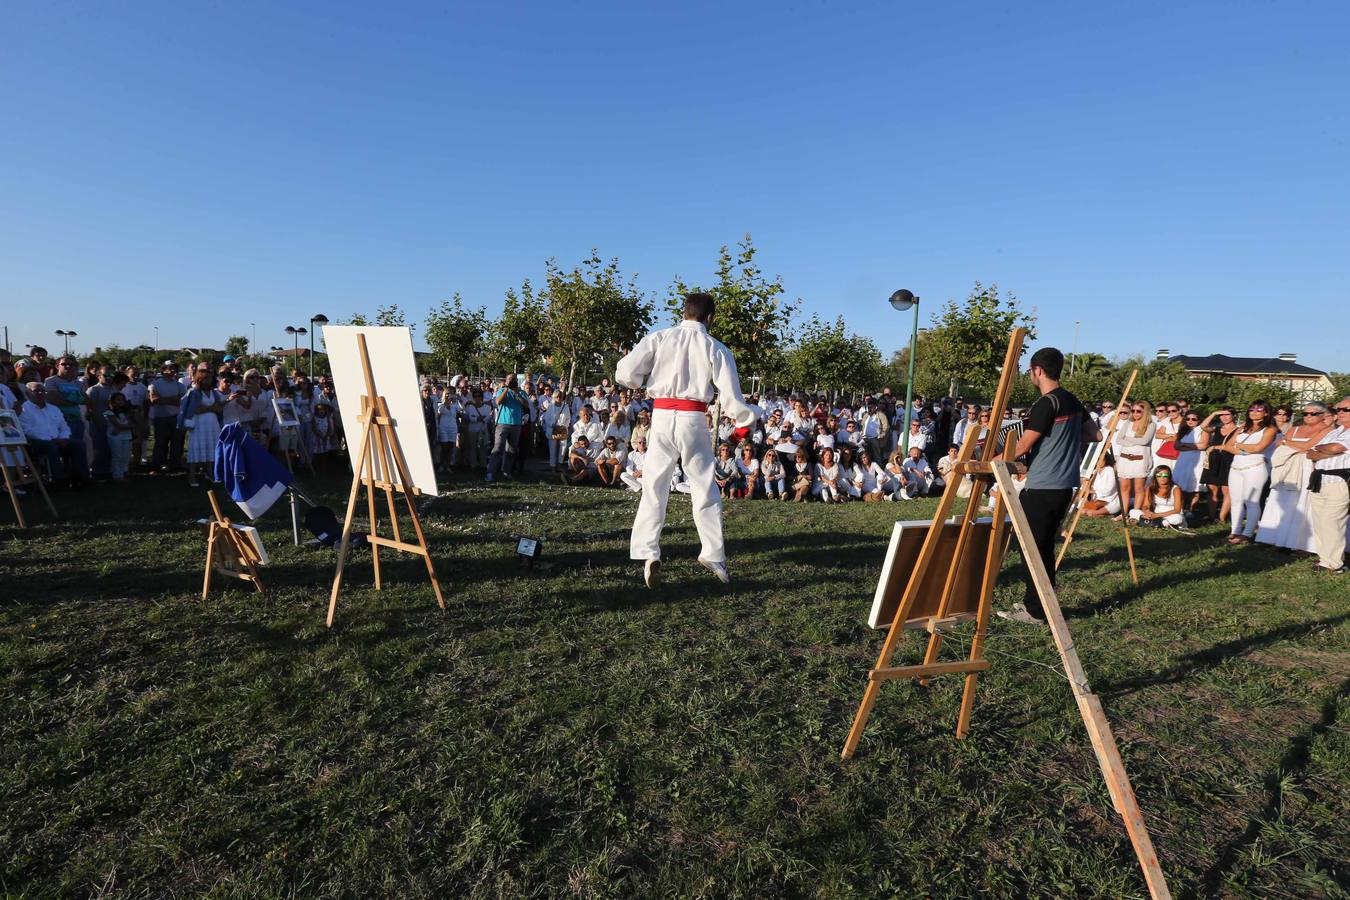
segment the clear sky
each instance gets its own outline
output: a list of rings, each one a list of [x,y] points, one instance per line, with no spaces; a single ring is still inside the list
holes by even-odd
[[[594,246],[662,295],[673,277],[708,280],[718,246],[752,233],[764,267],[813,313],[843,316],[889,354],[907,341],[909,320],[884,304],[893,289],[913,289],[930,312],[980,279],[1011,290],[1039,315],[1041,340],[1069,349],[1081,320],[1080,352],[1263,355],[1292,352],[1319,369],[1350,370],[1344,314],[1350,294],[1350,3],[1340,2],[922,3],[672,3],[410,4],[199,2],[64,3],[15,1],[0,7],[0,317],[17,349],[34,342],[60,347],[54,328],[78,330],[77,345],[150,343],[217,346],[255,321],[260,346],[286,343],[285,326],[397,302],[415,318],[455,291],[495,312],[506,286],[541,277],[547,256],[570,268]]]

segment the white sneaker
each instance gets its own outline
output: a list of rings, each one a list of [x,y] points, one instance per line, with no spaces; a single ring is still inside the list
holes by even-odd
[[[724,584],[730,584],[730,578],[729,571],[725,562],[716,562],[700,558],[698,562],[710,571]]]
[[[1045,620],[1037,618],[1028,612],[1023,604],[1019,602],[1014,604],[1010,610],[1006,611],[998,611],[999,617],[1007,620],[1024,624],[1038,625],[1043,626],[1047,624]]]
[[[644,579],[646,586],[650,589],[656,589],[659,585],[661,580],[660,575],[660,559],[649,559],[645,561],[644,570]]]

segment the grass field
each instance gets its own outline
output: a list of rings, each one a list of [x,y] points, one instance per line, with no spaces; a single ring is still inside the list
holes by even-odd
[[[549,484],[455,484],[426,517],[448,609],[438,610],[415,557],[385,564],[390,587],[374,592],[368,553],[356,553],[333,631],[323,624],[334,553],[291,546],[287,511],[272,511],[263,528],[273,559],[263,596],[232,584],[199,601],[203,540],[190,523],[208,512],[204,496],[175,477],[57,496],[63,519],[19,532],[7,508],[0,515],[0,886],[15,895],[655,896],[1141,896],[1145,890],[1047,633],[995,620],[970,738],[953,739],[961,679],[886,684],[855,760],[838,755],[883,635],[864,624],[892,521],[930,516],[934,502],[841,506],[735,503],[726,516],[734,584],[724,588],[698,566],[687,498],[672,501],[664,590],[648,593],[626,553],[633,495]],[[1061,573],[1061,598],[1092,685],[1103,700],[1173,891],[1182,896],[1350,896],[1350,580],[1312,575],[1310,563],[1260,547],[1230,548],[1213,529],[1192,537],[1139,532],[1140,588],[1130,586],[1117,525],[1087,523]],[[546,535],[545,570],[515,564],[513,535]],[[310,482],[337,508],[346,480]],[[1021,597],[1016,571],[999,585],[999,606]],[[969,635],[960,631],[943,655],[955,659]],[[913,638],[899,656],[914,661],[921,649]]]

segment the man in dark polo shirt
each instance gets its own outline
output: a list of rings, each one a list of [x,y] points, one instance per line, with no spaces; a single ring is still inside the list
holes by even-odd
[[[1041,394],[1028,413],[1023,434],[1016,447],[1016,457],[1027,457],[1028,473],[1020,498],[1032,531],[1034,541],[1053,585],[1055,581],[1054,551],[1056,535],[1080,482],[1080,467],[1086,445],[1099,439],[1100,433],[1089,412],[1076,397],[1058,384],[1064,361],[1063,353],[1054,348],[1042,348],[1031,357],[1029,372],[1030,378]],[[1028,567],[1024,602],[998,614],[1003,618],[1026,624],[1045,624],[1045,614]]]

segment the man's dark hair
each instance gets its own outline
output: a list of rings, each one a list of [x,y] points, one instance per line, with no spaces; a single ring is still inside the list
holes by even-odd
[[[705,322],[714,315],[715,302],[713,297],[705,292],[691,292],[684,297],[683,318]]]
[[[1042,368],[1050,379],[1059,381],[1063,368],[1064,357],[1061,351],[1052,347],[1045,347],[1036,351],[1030,361],[1030,366]]]

